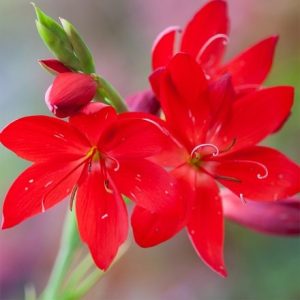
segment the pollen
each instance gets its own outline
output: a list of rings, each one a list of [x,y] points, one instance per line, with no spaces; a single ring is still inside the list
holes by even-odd
[[[99,161],[101,157],[101,155],[97,147],[95,146],[94,146],[87,152],[86,157],[89,158],[89,157],[92,158],[93,161]]]

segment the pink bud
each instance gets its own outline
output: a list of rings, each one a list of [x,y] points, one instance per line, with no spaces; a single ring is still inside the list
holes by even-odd
[[[300,235],[300,199],[296,197],[289,198],[274,202],[262,202],[247,200],[243,203],[240,198],[228,190],[224,189],[221,193],[224,211],[224,215],[229,219],[240,224],[260,232],[277,235]]]
[[[94,97],[96,93],[97,84],[91,76],[86,74],[68,72],[59,74],[55,79],[53,83],[48,89],[45,96],[45,100],[48,107],[56,116],[62,118],[70,116],[76,114],[80,109],[91,101]]]
[[[40,65],[46,69],[46,70],[55,75],[61,73],[72,72],[72,70],[70,69],[58,60],[54,59],[47,59],[43,60],[39,60]]]
[[[144,91],[138,92],[126,98],[126,103],[127,103],[130,110],[130,111],[141,112],[152,113],[150,114],[157,115],[158,113],[160,108],[160,104],[151,90],[146,90]]]

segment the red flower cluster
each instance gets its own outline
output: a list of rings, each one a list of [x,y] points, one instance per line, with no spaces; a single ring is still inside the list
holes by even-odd
[[[96,102],[90,103],[96,95],[99,84],[93,75],[76,72],[57,60],[44,60],[40,63],[57,76],[46,94],[46,102],[50,110],[59,118],[70,117],[67,121],[45,116],[25,117],[11,123],[1,131],[1,143],[21,157],[34,163],[15,180],[6,196],[3,209],[3,228],[9,228],[32,216],[45,211],[68,196],[76,208],[78,227],[82,240],[87,243],[97,266],[104,270],[108,268],[128,233],[128,217],[123,195],[135,202],[131,221],[136,242],[143,247],[150,247],[165,241],[185,227],[196,252],[212,269],[225,277],[226,271],[223,256],[224,231],[224,215],[233,220],[260,231],[278,234],[298,234],[300,230],[297,215],[300,209],[298,200],[290,197],[300,191],[300,167],[275,149],[256,145],[266,137],[278,129],[290,115],[294,93],[292,87],[282,86],[267,88],[260,87],[270,70],[277,37],[271,37],[249,49],[227,64],[220,64],[228,39],[228,21],[225,1],[213,0],[203,7],[188,24],[182,34],[179,43],[174,42],[180,32],[177,28],[170,28],[159,37],[153,49],[153,73],[150,77],[153,92],[148,91],[128,100],[132,109],[139,111],[150,111],[155,115],[160,104],[164,118],[140,112],[117,113],[112,107]],[[229,190],[220,192],[219,183]],[[265,221],[260,220],[263,214]]]

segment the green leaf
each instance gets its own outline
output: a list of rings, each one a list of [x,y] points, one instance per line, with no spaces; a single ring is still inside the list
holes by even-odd
[[[73,47],[75,53],[80,62],[82,67],[82,71],[86,73],[94,73],[95,71],[95,66],[93,58],[91,53],[89,49],[74,26],[68,21],[62,18],[60,18],[60,20],[65,31]]]

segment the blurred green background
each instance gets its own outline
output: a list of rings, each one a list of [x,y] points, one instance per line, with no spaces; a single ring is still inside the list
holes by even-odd
[[[226,230],[226,245],[225,254],[229,275],[228,279],[222,279],[208,269],[197,257],[184,233],[161,246],[144,250],[133,245],[125,256],[84,299],[127,300],[150,300],[154,299],[173,300],[295,300],[300,299],[300,238],[281,238],[261,235],[228,223]],[[183,25],[205,1],[198,0],[154,0],[150,1],[134,0],[41,0],[35,3],[55,18],[62,16],[75,24],[94,53],[98,72],[108,79],[125,96],[135,91],[148,87],[147,79],[150,69],[150,49],[157,34],[169,25]],[[45,90],[53,79],[37,65],[37,59],[51,57],[39,38],[35,28],[33,7],[26,0],[0,0],[0,127],[21,116],[48,113],[43,99]],[[300,91],[300,0],[246,0],[240,1],[228,0],[231,19],[231,31],[228,58],[246,47],[271,34],[280,34],[274,67],[266,85],[281,84],[293,85]],[[24,284],[33,283],[40,292],[48,277],[57,250],[62,222],[66,205],[62,204],[43,215],[31,219],[12,229],[0,232],[0,300],[23,300]],[[298,90],[293,114],[281,132],[267,140],[267,144],[277,147],[300,163],[300,95]],[[0,203],[13,180],[25,167],[26,163],[1,147],[0,152]]]

